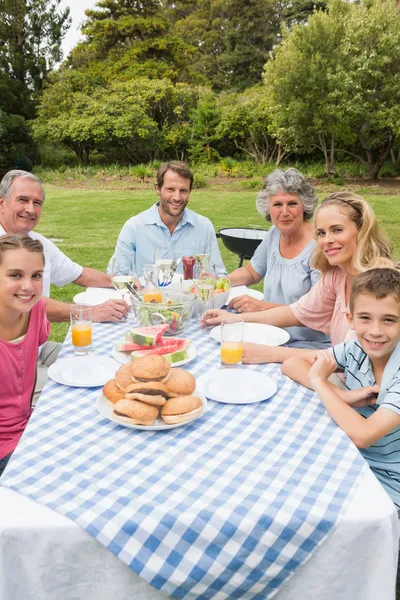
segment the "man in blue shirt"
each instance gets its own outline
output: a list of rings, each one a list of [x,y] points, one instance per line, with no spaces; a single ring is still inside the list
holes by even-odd
[[[127,272],[133,267],[138,275],[143,275],[143,265],[154,263],[156,247],[161,247],[165,249],[166,256],[161,258],[189,256],[193,256],[204,253],[210,255],[210,265],[215,265],[216,274],[222,276],[227,273],[221,258],[213,226],[210,220],[188,209],[187,206],[193,183],[193,173],[183,162],[173,161],[160,166],[157,172],[157,178],[156,191],[159,196],[159,202],[147,210],[129,219],[124,225],[119,235],[114,254],[115,262],[119,271],[123,270]],[[109,264],[108,272],[112,271]]]

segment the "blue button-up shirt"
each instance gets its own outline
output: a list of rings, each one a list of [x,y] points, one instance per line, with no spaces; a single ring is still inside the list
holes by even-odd
[[[210,254],[210,265],[215,264],[216,273],[221,276],[226,275],[226,270],[222,261],[213,225],[209,219],[186,208],[183,213],[181,220],[172,234],[161,219],[158,209],[158,204],[154,204],[151,208],[129,219],[124,225],[118,238],[114,254],[115,262],[119,270],[127,272],[133,265],[139,277],[143,272],[143,265],[154,263],[155,259],[155,249],[159,247],[169,248],[171,252],[167,257],[174,254],[176,259],[185,256],[194,256],[201,253]],[[111,272],[111,260],[107,272]]]
[[[359,450],[378,479],[386,490],[398,508],[400,508],[400,426],[367,448]],[[357,340],[342,343],[331,348],[338,367],[344,370],[345,374],[346,388],[350,390],[376,384],[371,362]],[[379,395],[376,404],[354,409],[362,415],[367,418],[382,408],[390,410],[400,416],[400,344],[397,344],[383,372]]]

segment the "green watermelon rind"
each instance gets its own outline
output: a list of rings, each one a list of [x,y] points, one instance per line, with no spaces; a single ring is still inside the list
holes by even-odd
[[[132,341],[138,345],[147,347],[151,347],[155,346],[158,341],[166,331],[169,326],[162,325],[156,326],[142,327],[131,329],[129,333]],[[154,335],[150,334],[152,329],[154,331]]]

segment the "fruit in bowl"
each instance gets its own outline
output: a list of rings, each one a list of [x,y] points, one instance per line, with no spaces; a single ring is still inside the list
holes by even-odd
[[[146,326],[169,325],[163,335],[167,335],[173,336],[185,330],[189,323],[192,315],[192,311],[196,300],[196,296],[189,292],[179,292],[171,290],[166,290],[162,292],[162,302],[144,302],[132,297],[132,308],[141,326]],[[143,298],[144,292],[139,292],[139,296]]]
[[[226,304],[228,299],[231,286],[230,280],[226,278],[215,280],[213,278],[205,279],[205,282],[214,285],[213,297],[210,299],[206,305],[206,309],[216,308],[217,309],[222,308]],[[184,282],[186,288],[190,293],[197,294],[196,280],[188,280]],[[196,307],[199,311],[202,307],[199,303],[201,302],[196,303]]]

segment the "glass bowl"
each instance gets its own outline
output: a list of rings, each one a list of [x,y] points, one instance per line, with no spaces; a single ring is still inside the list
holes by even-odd
[[[160,290],[162,293],[162,303],[150,302],[141,302],[133,296],[131,296],[132,309],[141,326],[151,326],[168,324],[169,326],[164,335],[169,335],[174,336],[183,332],[187,327],[190,321],[197,296],[189,292],[183,292],[171,290]],[[138,292],[139,296],[143,298],[143,292]]]

